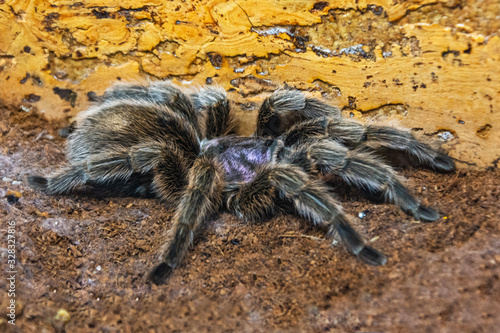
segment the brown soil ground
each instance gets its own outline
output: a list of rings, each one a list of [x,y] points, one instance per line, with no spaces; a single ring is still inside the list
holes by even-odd
[[[26,183],[25,175],[33,173],[48,174],[64,163],[64,140],[56,132],[64,123],[50,123],[35,115],[21,111],[2,109],[0,115],[0,192],[1,272],[7,271],[7,222],[14,220],[17,244],[16,326],[8,325],[5,314],[0,319],[0,331],[33,332],[245,332],[495,332],[500,326],[500,233],[499,214],[500,176],[497,168],[485,171],[463,170],[446,176],[419,170],[402,170],[410,188],[425,201],[442,212],[442,218],[435,223],[425,224],[416,222],[391,205],[370,203],[351,190],[340,195],[346,211],[354,216],[359,230],[378,248],[388,255],[388,264],[382,267],[370,267],[360,263],[341,246],[333,246],[321,233],[295,217],[278,217],[259,225],[244,224],[226,213],[210,222],[183,264],[163,286],[145,284],[145,275],[164,239],[164,230],[171,226],[172,212],[153,199],[121,198],[98,198],[90,196],[53,197],[31,190]],[[3,314],[9,301],[6,278],[0,278],[1,305]],[[67,323],[56,316],[61,308],[71,315]],[[8,195],[9,190],[21,192],[20,200]],[[363,220],[358,217],[359,212],[366,212]]]

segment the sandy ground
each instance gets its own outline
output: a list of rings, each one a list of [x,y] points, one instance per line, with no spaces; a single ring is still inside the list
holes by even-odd
[[[17,253],[15,297],[17,310],[15,326],[8,325],[5,311],[9,303],[7,278],[0,279],[2,316],[0,320],[0,331],[29,332],[396,332],[495,332],[500,326],[500,240],[499,209],[500,181],[498,169],[460,171],[446,176],[419,170],[401,170],[413,192],[442,213],[442,219],[430,224],[417,223],[391,205],[370,203],[354,191],[346,190],[339,194],[346,211],[355,217],[357,227],[375,247],[385,252],[389,260],[385,267],[370,267],[362,264],[340,246],[332,246],[322,233],[299,219],[283,216],[258,225],[245,224],[226,214],[210,221],[183,264],[163,286],[145,284],[145,276],[164,238],[164,230],[170,227],[172,212],[153,199],[117,198],[86,196],[51,197],[32,190],[26,184],[26,175],[32,173],[48,174],[64,163],[64,140],[57,132],[65,123],[49,123],[35,115],[5,108],[0,110],[0,194],[1,272],[7,271],[7,223],[14,221]]]

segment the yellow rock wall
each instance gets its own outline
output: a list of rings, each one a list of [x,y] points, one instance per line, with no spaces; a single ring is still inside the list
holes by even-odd
[[[53,0],[0,0],[0,100],[20,106],[26,111],[37,110],[51,117],[71,117],[89,105],[90,101],[117,80],[137,80],[143,78],[171,79],[180,85],[218,84],[224,87],[235,101],[244,134],[252,133],[259,102],[278,86],[290,86],[309,91],[341,107],[347,116],[393,118],[419,135],[443,140],[453,156],[481,167],[497,164],[500,154],[500,3],[496,0],[473,1],[463,0],[410,0],[333,1],[267,0],[199,1],[120,0],[59,1]]]

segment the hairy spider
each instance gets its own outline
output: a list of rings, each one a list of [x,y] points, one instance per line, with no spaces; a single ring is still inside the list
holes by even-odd
[[[102,188],[117,194],[153,196],[176,206],[174,225],[168,241],[149,277],[154,283],[161,283],[182,262],[198,228],[209,216],[225,207],[229,212],[246,221],[261,220],[281,212],[297,214],[327,231],[329,237],[337,233],[349,251],[371,266],[386,264],[386,256],[367,245],[349,223],[350,217],[343,213],[340,205],[332,196],[327,182],[333,178],[348,186],[354,186],[366,194],[396,205],[406,213],[424,222],[435,221],[439,216],[436,211],[421,204],[406,188],[382,155],[402,154],[413,165],[426,167],[442,172],[452,171],[455,167],[452,158],[417,140],[408,132],[393,128],[371,125],[365,126],[353,120],[343,118],[338,109],[295,90],[277,90],[263,102],[258,115],[256,133],[250,137],[230,135],[234,122],[225,91],[210,86],[190,95],[163,81],[140,85],[124,84],[114,86],[106,92],[99,103],[79,115],[76,127],[67,141],[67,155],[69,164],[50,177],[30,176],[29,181],[32,187],[44,190],[49,194],[68,194],[84,185]]]

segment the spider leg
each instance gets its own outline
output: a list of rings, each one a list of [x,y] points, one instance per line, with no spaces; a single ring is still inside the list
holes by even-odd
[[[69,194],[76,188],[85,184],[87,176],[82,165],[69,165],[64,167],[55,174],[50,177],[46,177],[35,175],[28,176],[28,182],[32,188],[45,191],[46,193],[51,195],[64,194]]]
[[[394,152],[398,152],[405,153],[411,159],[418,162],[419,164],[440,172],[447,172],[452,171],[456,168],[453,159],[447,155],[434,149],[428,145],[417,140],[411,133],[401,130],[395,128],[369,125],[365,126],[355,121],[341,118],[329,117],[324,117],[298,123],[294,126],[286,133],[284,142],[285,146],[291,146],[299,142],[302,142],[312,138],[330,138],[351,148],[367,145],[377,150],[384,149]]]
[[[247,196],[245,191],[240,191],[228,202],[229,210],[238,215],[249,214],[254,217],[260,217],[262,213],[258,210],[273,210],[273,204],[269,201],[274,200],[275,190],[282,197],[292,202],[296,212],[302,217],[319,226],[326,228],[330,236],[338,232],[342,240],[350,252],[356,255],[364,262],[371,265],[384,265],[387,258],[381,253],[365,244],[362,238],[350,225],[347,217],[342,211],[341,207],[331,196],[328,192],[328,188],[321,181],[312,179],[298,167],[287,164],[278,164],[259,170],[255,179],[243,188],[250,188],[254,189],[252,194]]]
[[[87,168],[90,179],[98,179],[100,184],[107,184],[111,182],[121,181],[124,186],[133,174],[141,174],[143,175],[153,173],[152,184],[153,189],[159,198],[166,202],[173,203],[177,203],[183,190],[187,184],[187,170],[192,164],[192,160],[185,157],[181,150],[177,148],[175,144],[170,144],[162,142],[150,141],[152,142],[143,143],[132,146],[128,152],[103,155],[92,156],[87,164]]]
[[[234,121],[229,102],[227,98],[226,93],[222,88],[210,87],[205,87],[195,94],[193,98],[195,109],[201,122],[200,127],[204,133],[204,138],[209,139],[226,135],[231,133],[234,128]]]
[[[127,103],[128,102],[135,102],[154,105],[167,105],[170,109],[193,125],[199,133],[197,118],[193,104],[188,96],[168,81],[154,81],[148,85],[140,84],[132,85],[127,83],[123,84],[118,84],[107,90],[102,98],[102,103],[111,102]]]
[[[288,156],[283,157],[284,161],[293,164],[298,165],[307,170],[316,171],[323,175],[333,175],[338,176],[346,183],[359,189],[368,194],[382,197],[386,202],[394,204],[399,207],[406,213],[423,221],[434,221],[439,218],[439,214],[431,208],[421,205],[417,199],[411,195],[398,178],[393,169],[372,154],[355,150],[350,150],[333,140],[323,140],[309,145],[300,145],[291,150]]]
[[[161,262],[150,272],[149,279],[156,284],[162,283],[176,267],[178,267],[185,256],[193,240],[194,233],[202,223],[211,214],[220,206],[222,193],[223,181],[223,170],[215,161],[202,156],[194,162],[193,166],[189,171],[189,183],[183,194],[176,211],[174,219],[174,225],[171,232],[172,239],[167,243],[167,247],[162,253],[160,258]]]
[[[279,89],[274,92],[271,96],[265,99],[259,111],[257,122],[257,129],[255,133],[256,136],[269,136],[276,137],[284,133],[289,128],[296,123],[309,119],[313,119],[324,116],[333,117],[340,117],[340,110],[337,108],[324,103],[316,99],[308,98],[299,90]]]
[[[50,194],[67,194],[79,187],[87,184],[96,187],[103,187],[108,191],[116,194],[147,195],[153,190],[162,199],[169,202],[177,202],[183,189],[186,185],[187,173],[185,168],[191,166],[192,162],[184,156],[176,146],[158,142],[149,142],[132,146],[131,150],[125,149],[115,152],[107,152],[91,155],[84,160],[74,165],[67,166],[51,177],[29,176],[28,181],[32,187],[43,190]],[[154,178],[146,176],[154,171]],[[152,181],[153,189],[149,187]]]

